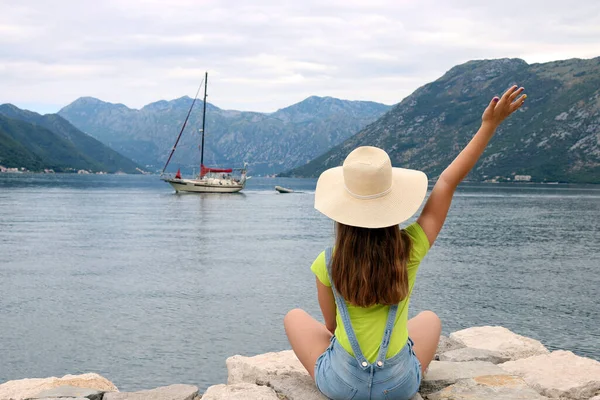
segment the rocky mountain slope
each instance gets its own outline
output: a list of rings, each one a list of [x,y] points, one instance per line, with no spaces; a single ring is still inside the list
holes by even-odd
[[[250,163],[250,173],[254,175],[278,172],[304,164],[333,146],[340,143],[386,112],[391,107],[378,103],[359,101],[346,101],[328,97],[311,97],[303,101],[273,113],[260,113],[223,110],[207,102],[206,142],[205,163],[214,166],[241,166],[245,160]],[[60,110],[59,114],[82,130],[137,162],[155,169],[161,169],[175,141],[192,101],[188,96],[171,101],[161,101],[150,104],[139,110],[86,97],[79,99]],[[174,167],[197,167],[199,160],[199,130],[202,120],[202,101],[198,100],[196,104],[173,160]]]
[[[366,145],[378,146],[389,152],[393,165],[424,170],[431,178],[436,178],[470,139],[480,124],[482,112],[494,95],[498,95],[514,83],[524,86],[528,97],[523,107],[500,127],[481,159],[468,178],[472,180],[514,180],[516,175],[530,175],[532,181],[600,183],[600,57],[587,60],[575,59],[530,65],[519,59],[508,59],[473,61],[454,67],[439,79],[418,89],[382,117],[339,145],[307,164],[282,174],[288,176],[316,177],[327,168],[340,165],[348,153],[357,146]]]
[[[35,171],[47,168],[62,171],[83,169],[93,171],[139,173],[136,169],[138,165],[95,139],[85,134],[61,117],[55,114],[42,115],[29,111],[20,109],[10,104],[0,105],[0,164],[6,167],[22,167]]]

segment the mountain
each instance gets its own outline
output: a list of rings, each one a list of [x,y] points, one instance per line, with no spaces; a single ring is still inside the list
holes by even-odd
[[[30,111],[20,109],[10,104],[2,104],[0,108],[0,115],[2,123],[0,127],[1,143],[0,164],[9,167],[24,167],[31,170],[39,170],[47,168],[63,171],[71,169],[82,169],[94,171],[140,173],[136,169],[138,165],[91,137],[80,131],[63,118],[56,114],[41,115]]]
[[[58,171],[65,171],[70,168],[79,169],[90,169],[94,166],[92,162],[77,151],[71,143],[45,128],[0,115],[0,164],[6,167],[22,167],[34,171],[49,168]]]
[[[328,97],[309,97],[303,101],[272,113],[264,113],[223,110],[207,102],[205,164],[215,166],[241,166],[244,161],[249,162],[251,175],[268,174],[285,170],[304,164],[333,146],[343,141],[386,112],[390,107],[379,103],[360,101],[346,101]],[[160,101],[147,105],[139,110],[129,108],[121,104],[110,104],[94,98],[84,97],[61,109],[58,113],[78,128],[139,163],[157,169],[162,168],[175,141],[192,101],[188,96],[170,101]],[[198,130],[201,126],[203,102],[199,99],[196,103],[172,162],[176,166],[198,166],[200,136]]]
[[[600,57],[587,60],[575,59],[530,65],[519,59],[507,59],[471,61],[453,68],[437,80],[418,89],[382,117],[353,136],[310,162],[280,175],[291,176],[315,177],[328,168],[341,165],[349,152],[356,147],[366,145],[381,147],[389,153],[393,165],[424,170],[431,178],[436,178],[468,142],[479,127],[482,112],[494,95],[499,95],[514,83],[524,86],[528,97],[521,109],[503,123],[468,179],[475,180],[513,180],[515,175],[531,175],[531,181],[600,183]]]

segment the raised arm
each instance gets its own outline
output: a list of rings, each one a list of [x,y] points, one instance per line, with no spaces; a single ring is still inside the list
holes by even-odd
[[[526,98],[525,94],[518,97],[525,89],[514,86],[505,92],[501,98],[494,97],[483,113],[481,127],[469,143],[454,160],[443,172],[434,186],[422,212],[417,221],[424,231],[431,246],[434,243],[445,221],[455,191],[460,182],[468,175],[480,157],[501,122],[520,107]]]

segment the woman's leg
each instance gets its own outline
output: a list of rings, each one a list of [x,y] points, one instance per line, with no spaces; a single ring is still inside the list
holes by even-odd
[[[317,321],[304,311],[300,309],[295,309],[288,312],[284,319],[284,325],[287,336],[293,350],[300,361],[313,379],[316,360],[329,346],[332,335],[323,324]]]
[[[438,316],[433,311],[423,311],[413,318],[409,320],[407,325],[409,334],[414,343],[413,349],[421,364],[422,371],[424,374],[435,355],[440,337],[441,331],[441,322]]]

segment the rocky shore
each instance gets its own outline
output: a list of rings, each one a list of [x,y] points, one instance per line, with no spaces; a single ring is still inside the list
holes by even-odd
[[[438,350],[437,360],[432,362],[415,399],[438,400],[484,399],[495,400],[589,399],[600,400],[600,362],[575,355],[571,352],[560,350],[551,352],[537,340],[518,335],[505,328],[487,326],[470,328],[453,333],[448,337],[442,337]],[[325,399],[318,392],[313,382],[290,350],[247,357],[236,355],[226,360],[228,371],[228,383],[209,387],[202,395],[196,386],[179,384],[136,392],[119,392],[116,386],[98,374],[68,375],[61,378],[21,379],[0,384],[0,400],[48,400],[52,399],[101,400],[276,400],[310,400]]]

